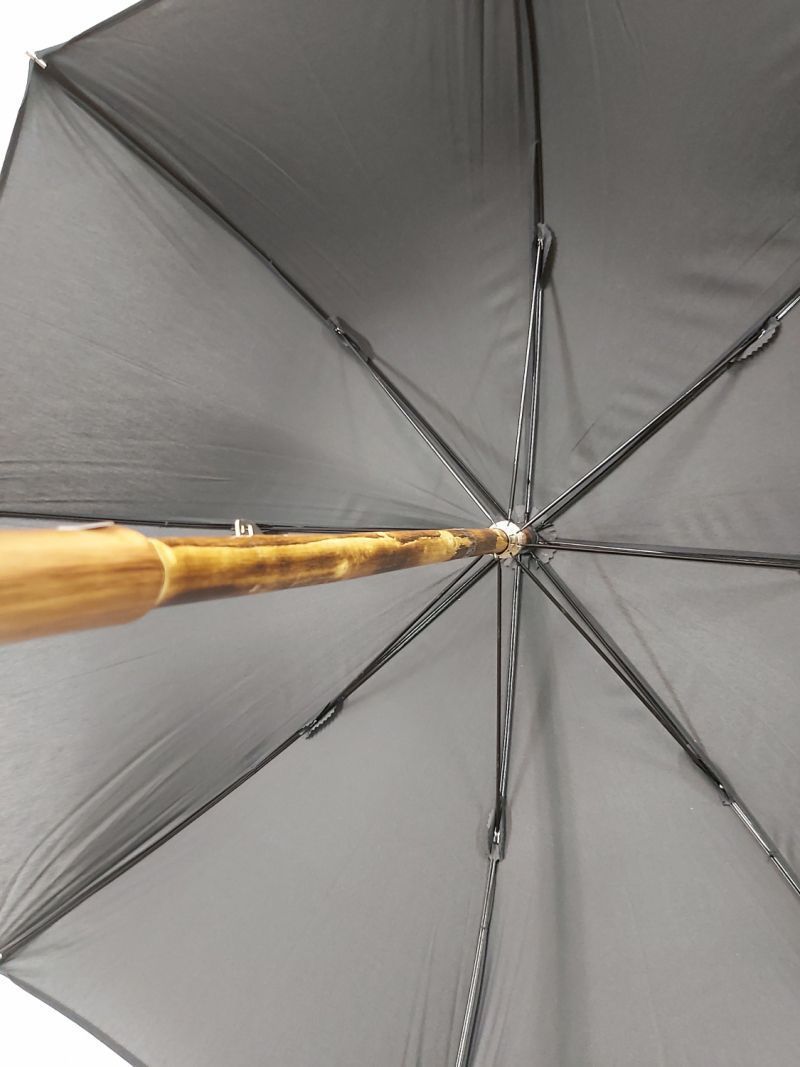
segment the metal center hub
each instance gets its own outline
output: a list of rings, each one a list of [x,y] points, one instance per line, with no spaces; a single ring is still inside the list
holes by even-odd
[[[527,544],[528,540],[527,533],[520,528],[517,524],[509,520],[500,520],[492,525],[492,529],[499,530],[507,536],[508,540],[508,547],[502,552],[496,554],[496,558],[501,559],[511,558],[517,555],[523,546]]]

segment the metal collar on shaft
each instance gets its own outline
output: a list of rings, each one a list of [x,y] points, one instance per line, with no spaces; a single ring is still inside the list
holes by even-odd
[[[510,520],[505,519],[492,523],[491,529],[500,531],[508,538],[508,544],[505,550],[496,554],[496,558],[501,559],[505,559],[515,557],[528,542],[528,535],[517,524]]]

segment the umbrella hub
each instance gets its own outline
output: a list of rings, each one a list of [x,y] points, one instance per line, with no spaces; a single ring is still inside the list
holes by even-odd
[[[506,559],[516,556],[520,551],[528,542],[528,536],[527,532],[522,530],[517,524],[510,520],[499,520],[492,525],[491,529],[497,530],[504,534],[508,539],[508,546],[501,552],[496,554],[496,558],[501,559]]]

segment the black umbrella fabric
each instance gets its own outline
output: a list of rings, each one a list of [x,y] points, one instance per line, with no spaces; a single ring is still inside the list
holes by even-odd
[[[3,703],[0,879],[0,968],[14,981],[77,1020],[135,1065],[406,1065],[795,1067],[800,1036],[800,807],[798,407],[800,363],[800,17],[792,0],[716,4],[347,0],[146,0],[64,45],[37,54],[3,174],[0,213],[2,524],[116,521],[150,532],[216,531],[242,516],[265,530],[473,527],[511,519],[533,543],[509,560],[443,565],[249,599],[170,608],[127,627],[42,639],[0,650]]]

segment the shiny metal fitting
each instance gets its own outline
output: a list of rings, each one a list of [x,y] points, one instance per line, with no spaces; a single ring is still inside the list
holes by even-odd
[[[498,530],[507,536],[508,540],[508,546],[504,551],[495,555],[497,559],[514,558],[527,543],[528,539],[526,533],[515,523],[509,520],[501,520],[492,524],[491,529]]]

